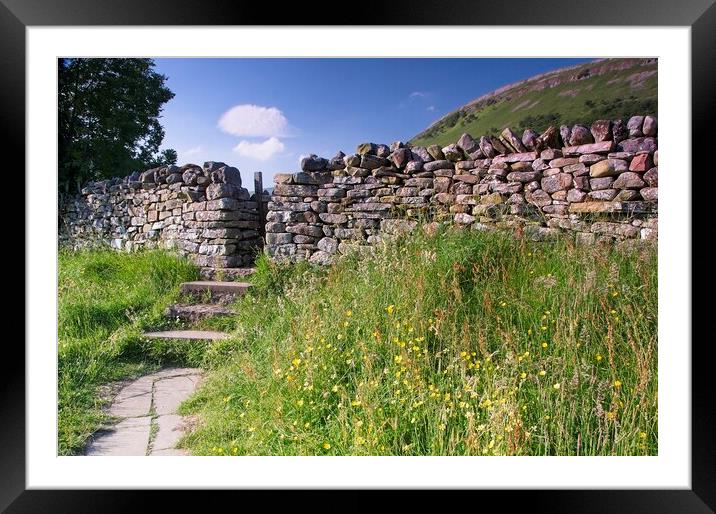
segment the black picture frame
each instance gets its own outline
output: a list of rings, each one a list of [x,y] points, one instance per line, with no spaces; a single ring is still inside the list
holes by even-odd
[[[13,149],[13,165],[24,169],[25,89],[25,30],[28,26],[181,25],[318,25],[350,20],[355,25],[491,25],[683,26],[691,28],[692,140],[693,167],[703,149],[704,135],[712,133],[711,124],[716,96],[716,6],[713,0],[674,2],[662,0],[605,0],[600,2],[580,3],[563,0],[488,2],[421,0],[398,0],[385,5],[374,2],[362,2],[359,8],[345,2],[313,9],[305,3],[285,4],[275,8],[259,2],[229,2],[217,0],[128,0],[111,2],[103,0],[0,0],[0,60],[3,80],[0,88],[2,131],[7,148]],[[692,365],[692,488],[688,490],[583,490],[479,491],[487,499],[508,494],[511,506],[522,504],[534,512],[713,512],[716,507],[716,432],[709,338],[699,340],[692,336],[695,341],[675,341],[670,343],[691,345]],[[138,491],[95,491],[25,490],[25,356],[20,349],[10,366],[4,366],[0,386],[0,510],[11,512],[124,512],[139,505],[148,506],[147,499],[157,498],[157,494]],[[186,501],[186,492],[175,491],[161,496],[163,504]],[[238,492],[246,502],[257,492]],[[692,201],[692,221],[702,218],[693,210],[697,203]],[[698,312],[699,304],[692,301],[692,313]]]

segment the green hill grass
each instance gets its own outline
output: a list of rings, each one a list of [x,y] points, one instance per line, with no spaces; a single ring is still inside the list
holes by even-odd
[[[473,101],[442,117],[410,141],[413,145],[446,144],[455,143],[464,132],[470,133],[473,137],[498,134],[505,126],[521,132],[528,127],[540,133],[550,125],[590,123],[598,119],[625,119],[637,114],[648,114],[657,115],[658,67],[656,59],[604,59],[569,68],[565,68],[542,74],[520,82],[506,86]]]

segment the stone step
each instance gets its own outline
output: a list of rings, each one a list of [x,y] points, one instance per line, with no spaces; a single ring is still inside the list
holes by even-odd
[[[234,311],[220,304],[176,304],[168,307],[165,311],[165,317],[172,319],[177,319],[185,321],[197,321],[204,318],[222,316],[229,316],[234,314]]]
[[[192,282],[186,282],[181,284],[180,289],[182,293],[190,293],[199,294],[208,292],[214,295],[223,295],[227,294],[232,295],[240,295],[246,292],[251,287],[251,283],[242,282],[220,281],[196,281]]]
[[[150,332],[146,332],[142,334],[144,337],[157,339],[174,340],[204,340],[206,341],[228,339],[230,337],[229,334],[223,332],[199,330],[169,330],[171,331]]]
[[[238,278],[243,278],[255,273],[256,269],[254,268],[222,268],[202,267],[200,270],[200,275],[203,280],[235,280]]]

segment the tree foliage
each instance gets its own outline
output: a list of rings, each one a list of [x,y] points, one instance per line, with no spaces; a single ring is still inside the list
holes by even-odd
[[[154,71],[153,59],[125,58],[58,59],[58,106],[59,186],[66,191],[74,190],[89,180],[126,175],[134,171],[176,162],[176,152],[171,149],[158,152],[165,133],[159,121],[162,106],[175,95],[164,85],[167,77]]]

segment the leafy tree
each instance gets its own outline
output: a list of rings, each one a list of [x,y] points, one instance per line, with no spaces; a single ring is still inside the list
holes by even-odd
[[[90,180],[126,175],[134,171],[176,162],[176,152],[171,149],[159,153],[159,147],[164,137],[164,131],[159,122],[162,106],[175,96],[164,84],[167,77],[154,71],[153,59],[123,58],[76,58],[58,60],[59,169],[59,186],[67,192]]]

